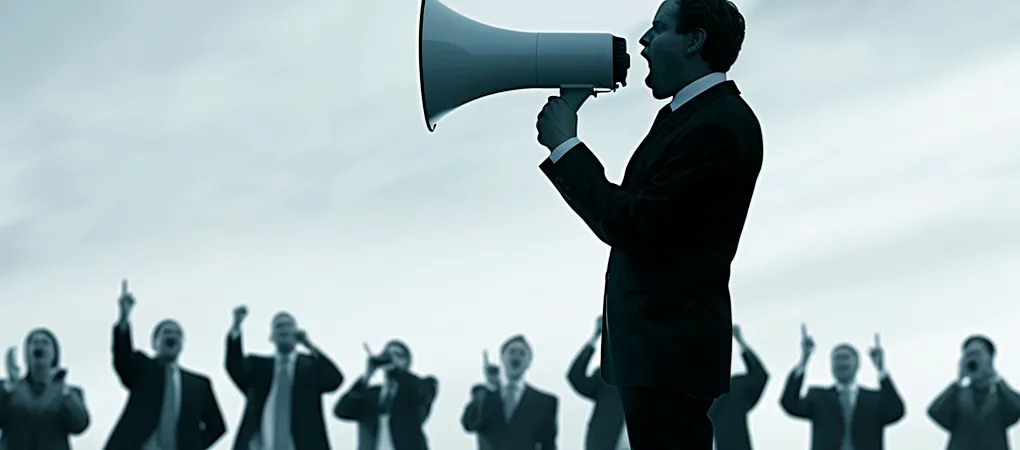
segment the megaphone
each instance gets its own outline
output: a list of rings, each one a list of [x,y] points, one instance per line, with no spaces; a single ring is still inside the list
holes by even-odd
[[[484,24],[465,17],[437,0],[421,0],[419,28],[419,75],[422,103],[427,128],[432,132],[441,118],[458,107],[487,95],[514,90],[533,88],[560,89],[562,95],[575,110],[590,96],[603,92],[615,91],[620,85],[625,85],[630,62],[625,39],[605,33],[545,33],[512,31]]]

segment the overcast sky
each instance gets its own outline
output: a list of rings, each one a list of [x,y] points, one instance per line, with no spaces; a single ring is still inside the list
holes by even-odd
[[[471,384],[481,380],[481,353],[515,332],[527,333],[537,351],[529,382],[561,396],[559,445],[565,450],[579,448],[590,409],[564,382],[565,367],[589,333],[599,311],[606,249],[567,208],[536,166],[547,153],[535,142],[534,119],[548,92],[519,92],[485,98],[448,115],[431,135],[421,117],[416,65],[418,4],[411,1],[248,0],[152,2],[96,0],[53,6],[25,1],[0,4],[0,299],[0,343],[17,346],[30,326],[49,325],[62,340],[70,381],[83,386],[93,415],[92,428],[75,443],[83,450],[100,449],[121,408],[124,394],[112,371],[109,349],[120,279],[127,277],[137,297],[135,342],[144,345],[155,320],[175,316],[187,330],[183,364],[211,375],[230,429],[216,449],[227,449],[237,427],[242,399],[223,372],[224,337],[234,305],[249,304],[248,349],[268,352],[268,319],[279,309],[291,310],[352,381],[364,368],[363,340],[378,349],[388,337],[406,338],[415,353],[415,368],[440,379],[440,393],[427,428],[433,449],[452,450],[475,448],[457,423]],[[907,418],[887,432],[889,448],[941,448],[946,436],[923,415],[928,403],[955,375],[959,343],[969,332],[987,332],[1003,349],[996,363],[1002,375],[1020,389],[1019,335],[1020,203],[1020,112],[1020,36],[1020,5],[1003,0],[963,7],[959,1],[881,0],[741,2],[749,24],[743,55],[731,74],[764,125],[766,159],[733,273],[734,315],[774,376],[750,422],[757,448],[806,449],[809,425],[787,418],[777,406],[783,379],[798,357],[799,324],[806,321],[820,348],[808,381],[829,383],[828,348],[844,340],[866,349],[874,332],[881,332],[890,370],[907,403]],[[658,2],[589,0],[449,0],[447,5],[494,25],[527,30],[604,31],[628,37],[633,55]],[[579,132],[617,181],[628,157],[660,106],[644,87],[645,65],[635,57],[630,86],[585,104]],[[353,447],[355,426],[328,420],[335,449]],[[860,380],[874,386],[875,372],[865,363]]]

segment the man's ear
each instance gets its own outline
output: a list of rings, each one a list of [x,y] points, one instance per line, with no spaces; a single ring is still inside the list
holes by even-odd
[[[689,55],[700,53],[707,38],[707,34],[702,28],[695,28],[686,34],[686,42],[685,53]]]

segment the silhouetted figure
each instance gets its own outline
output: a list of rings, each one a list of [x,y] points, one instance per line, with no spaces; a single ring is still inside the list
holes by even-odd
[[[813,339],[807,334],[806,327],[802,327],[802,358],[788,378],[781,397],[781,406],[791,416],[810,420],[812,427],[811,450],[882,450],[884,446],[884,431],[886,427],[899,421],[905,414],[904,404],[885,369],[884,354],[877,333],[870,355],[880,378],[880,390],[876,391],[858,386],[855,380],[859,365],[858,351],[848,344],[837,345],[832,351],[831,360],[833,375],[837,383],[831,387],[811,387],[803,398],[800,394],[803,385],[806,366],[815,346]]]
[[[740,347],[741,355],[746,367],[746,373],[732,376],[730,392],[717,398],[709,411],[709,415],[713,423],[716,449],[721,450],[751,450],[752,446],[747,420],[750,410],[756,406],[762,395],[769,378],[767,371],[757,355],[750,348],[745,341],[739,326],[734,324],[732,334],[734,339]]]
[[[524,376],[532,361],[533,353],[530,346],[521,334],[508,339],[501,347],[501,359],[506,378],[501,380],[499,367],[491,364],[486,353],[483,359],[483,371],[486,381],[484,385],[476,385],[471,392],[472,399],[465,407],[461,419],[464,430],[477,435],[479,450],[556,450],[558,399],[554,396],[536,389],[524,381]]]
[[[0,428],[4,432],[0,437],[0,450],[71,450],[69,436],[82,434],[89,426],[90,420],[81,388],[68,385],[65,380],[68,371],[60,367],[60,346],[55,336],[49,329],[37,328],[28,333],[24,344],[27,373],[22,379],[20,369],[17,365],[15,347],[8,350],[6,363],[7,377],[0,391]]]
[[[724,0],[664,0],[653,20],[653,27],[640,39],[650,70],[646,81],[656,99],[673,99],[660,111],[649,132],[630,158],[620,186],[609,181],[600,160],[576,137],[577,115],[561,98],[551,98],[538,117],[538,141],[552,152],[540,167],[571,208],[600,240],[611,247],[605,283],[604,322],[601,370],[606,383],[619,387],[631,443],[635,450],[710,450],[714,438],[708,411],[714,399],[730,390],[731,333],[730,272],[762,162],[763,144],[759,121],[726,74],[737,57],[744,35],[744,19],[733,4]]]
[[[995,345],[985,336],[975,335],[967,338],[963,344],[957,380],[948,386],[932,403],[928,409],[928,414],[931,419],[950,434],[947,450],[1010,450],[1007,430],[1020,420],[1020,397],[997,373],[994,367]]]
[[[175,321],[166,319],[158,323],[152,333],[151,342],[156,353],[154,358],[134,350],[129,319],[136,300],[127,290],[125,282],[119,302],[120,316],[113,330],[113,366],[122,384],[129,392],[127,403],[105,446],[105,450],[207,450],[225,434],[225,425],[210,379],[204,375],[184,369],[177,362],[183,346],[184,335],[181,326]]]
[[[623,408],[616,388],[604,383],[601,377],[601,367],[596,367],[592,373],[588,375],[588,368],[595,351],[595,346],[602,334],[602,316],[599,316],[596,322],[595,332],[582,348],[569,367],[566,377],[569,383],[578,394],[594,403],[586,434],[584,450],[628,450],[630,446],[625,427]]]
[[[247,355],[243,352],[241,327],[247,315],[247,307],[241,306],[233,311],[233,324],[228,334],[225,363],[229,377],[246,398],[245,408],[232,450],[330,450],[330,446],[323,414],[322,396],[338,389],[343,381],[343,375],[334,363],[310,342],[306,333],[298,327],[295,318],[287,312],[276,313],[271,322],[271,341],[276,345],[276,354],[272,356]],[[296,349],[297,344],[303,345],[311,354],[299,354]]]
[[[437,393],[438,383],[434,377],[421,378],[410,372],[411,353],[404,341],[392,340],[385,345],[382,355],[368,355],[365,372],[335,405],[334,415],[341,420],[355,421],[358,426],[358,450],[428,450],[427,438],[423,431],[423,425],[428,418]],[[384,371],[384,380],[382,386],[369,386],[369,380],[378,369]]]

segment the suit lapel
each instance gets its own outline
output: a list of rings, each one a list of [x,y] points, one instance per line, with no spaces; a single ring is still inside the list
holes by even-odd
[[[739,95],[739,91],[733,81],[726,81],[715,86],[696,96],[676,110],[668,113],[664,119],[655,123],[644,140],[639,145],[632,156],[625,171],[624,180],[621,184],[628,184],[643,180],[646,171],[659,157],[662,153],[684,129],[684,125],[693,113],[716,98],[725,95]]]
[[[513,423],[517,422],[517,419],[521,416],[520,412],[531,404],[531,399],[532,395],[530,386],[525,385],[522,392],[521,396],[510,417],[508,418],[507,423]]]

